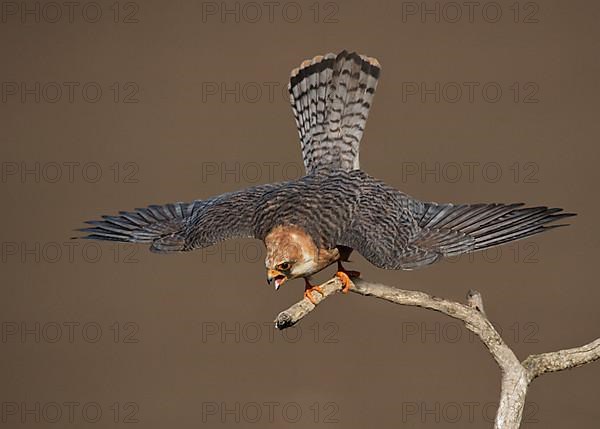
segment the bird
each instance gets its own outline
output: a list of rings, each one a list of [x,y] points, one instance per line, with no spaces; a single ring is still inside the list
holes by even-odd
[[[347,270],[344,265],[355,250],[374,266],[391,270],[410,270],[428,266],[442,259],[489,248],[566,225],[553,223],[576,214],[545,206],[526,207],[523,203],[495,203],[455,204],[422,201],[392,187],[360,169],[359,148],[381,72],[381,66],[377,59],[344,50],[338,54],[329,53],[304,61],[291,72],[288,87],[292,109],[298,131],[305,175],[296,180],[263,184],[201,200],[148,206],[86,222],[88,226],[78,230],[87,234],[79,238],[148,244],[153,253],[185,252],[208,247],[227,239],[250,238],[262,240],[266,248],[267,282],[277,290],[290,279],[305,279],[304,298],[316,305],[313,292],[324,294],[320,286],[312,284],[311,276],[336,263],[337,274],[346,293],[352,286],[352,278],[360,276],[360,272]]]

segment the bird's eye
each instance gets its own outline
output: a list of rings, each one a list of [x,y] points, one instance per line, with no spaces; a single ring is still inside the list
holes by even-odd
[[[291,266],[289,262],[284,262],[278,265],[278,269],[283,270],[281,271],[286,271],[290,269],[290,265]]]

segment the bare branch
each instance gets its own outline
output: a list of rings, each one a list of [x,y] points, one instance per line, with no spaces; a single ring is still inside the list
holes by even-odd
[[[494,427],[498,429],[517,429],[520,425],[528,387],[532,380],[541,374],[572,368],[600,359],[600,338],[582,347],[530,356],[521,363],[512,350],[508,347],[486,315],[481,294],[471,289],[467,295],[467,304],[452,301],[432,296],[423,292],[406,290],[367,281],[358,278],[353,280],[352,292],[365,296],[371,296],[401,305],[416,306],[440,312],[463,322],[467,328],[479,337],[501,369],[501,395]],[[278,315],[275,322],[277,329],[284,329],[294,325],[316,308],[308,299],[303,299]],[[317,305],[330,296],[341,290],[343,286],[339,278],[336,277],[321,285],[322,295],[316,292],[311,293]]]
[[[317,307],[305,298],[300,301],[278,315],[275,321],[275,326],[279,329],[285,329],[291,327]],[[317,305],[329,296],[341,290],[343,286],[339,278],[336,277],[321,285],[322,295],[315,291],[314,290],[311,294]]]
[[[594,361],[600,358],[600,338],[589,343],[579,347],[552,352],[528,356],[521,365],[526,368],[530,375],[531,379],[535,378],[543,374],[553,372],[560,371],[580,366]]]
[[[353,279],[353,287],[349,291],[366,296],[372,296],[401,305],[416,306],[437,311],[464,322],[467,328],[478,335],[502,368],[519,363],[517,358],[504,342],[501,337],[483,313],[474,308],[467,305],[435,297],[419,291],[405,290],[381,284],[369,282],[359,278]],[[292,326],[316,308],[309,300],[303,299],[278,315],[275,322],[277,328],[282,329]],[[318,304],[342,288],[342,284],[336,277],[321,285],[323,296],[313,291],[313,296]]]

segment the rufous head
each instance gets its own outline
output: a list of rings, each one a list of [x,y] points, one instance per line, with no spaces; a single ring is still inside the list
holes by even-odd
[[[305,231],[298,227],[294,226],[278,226],[271,231],[265,239],[265,243],[267,250],[267,255],[265,261],[265,265],[267,269],[267,280],[269,284],[274,283],[276,291],[286,280],[307,276],[313,273],[316,264],[317,248],[310,236]]]

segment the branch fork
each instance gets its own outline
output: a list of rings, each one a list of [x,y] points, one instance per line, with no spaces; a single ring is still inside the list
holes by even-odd
[[[369,282],[359,278],[353,278],[350,291],[365,296],[371,296],[400,305],[416,306],[440,312],[463,322],[466,327],[480,338],[500,368],[501,372],[501,395],[494,426],[495,429],[519,429],[527,392],[530,383],[536,378],[544,374],[574,368],[600,359],[600,338],[582,346],[553,352],[531,355],[521,362],[512,350],[503,340],[485,313],[482,296],[478,291],[469,290],[465,304],[432,296],[423,292],[400,289],[382,284]],[[279,329],[286,329],[296,324],[311,312],[323,301],[341,290],[343,285],[340,279],[336,277],[321,285],[321,293],[311,292],[316,305],[307,299],[303,299],[280,313],[275,320],[275,326]]]

